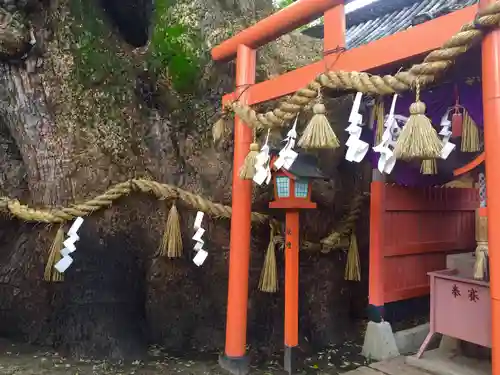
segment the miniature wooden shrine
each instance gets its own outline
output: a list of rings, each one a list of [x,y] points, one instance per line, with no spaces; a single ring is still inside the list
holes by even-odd
[[[299,153],[297,158],[289,169],[281,168],[274,171],[273,176],[275,200],[269,204],[270,208],[291,210],[306,209],[311,209],[316,208],[316,203],[311,201],[311,180],[318,179],[327,179],[318,168],[316,159],[311,155]],[[271,161],[272,166],[277,156],[273,156]]]

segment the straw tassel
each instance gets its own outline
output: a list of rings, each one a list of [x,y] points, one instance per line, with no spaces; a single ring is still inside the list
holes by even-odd
[[[313,106],[314,114],[298,142],[298,146],[307,149],[334,149],[339,147],[340,145],[339,141],[330,124],[326,116],[326,109],[324,103],[318,103]]]
[[[159,249],[159,256],[163,257],[174,258],[178,258],[182,256],[183,249],[182,238],[179,215],[175,202],[174,202],[170,208],[163,234]]]
[[[426,159],[422,161],[420,170],[421,174],[426,175],[436,175],[438,172],[437,163],[436,159]]]
[[[250,146],[250,150],[246,157],[242,166],[239,172],[239,177],[244,180],[252,180],[255,175],[256,171],[255,165],[256,163],[256,159],[258,155],[259,151],[259,145],[254,141]]]
[[[60,251],[63,249],[64,233],[63,225],[61,224],[57,231],[50,249],[49,254],[45,268],[44,275],[44,280],[48,282],[60,282],[64,280],[64,274],[56,270],[53,266],[62,258]]]
[[[463,127],[462,131],[461,152],[479,152],[480,148],[479,131],[476,123],[464,108],[463,115]]]
[[[271,226],[270,235],[270,239],[267,250],[263,266],[260,277],[259,284],[259,290],[263,292],[270,293],[274,293],[278,291],[278,286],[277,267],[275,249],[275,230],[272,224]]]
[[[229,126],[227,116],[226,114],[222,114],[221,116],[212,127],[212,134],[214,143],[217,143],[226,136],[229,132],[230,127]]]
[[[476,258],[474,268],[474,279],[479,280],[484,280],[486,273],[488,253],[488,242],[479,242],[476,248],[475,253]]]
[[[486,275],[488,258],[488,217],[481,214],[481,209],[476,210],[475,225],[475,237],[477,244],[476,248],[475,253],[476,258],[474,268],[474,279],[480,280],[484,280]]]
[[[384,115],[385,117],[384,111],[385,109],[383,100],[380,98],[378,98],[375,106],[374,106],[376,126],[376,132],[375,145],[377,145],[381,143],[383,134],[384,132]]]
[[[351,234],[346,266],[345,271],[345,280],[354,281],[361,281],[360,269],[360,265],[359,254],[356,235],[354,231]]]
[[[394,154],[397,159],[407,160],[416,159],[434,159],[439,158],[443,145],[436,131],[433,127],[429,118],[425,116],[426,108],[426,104],[420,101],[420,87],[417,80],[416,95],[416,101],[410,105],[410,116],[407,122],[403,128],[399,136],[394,149]]]

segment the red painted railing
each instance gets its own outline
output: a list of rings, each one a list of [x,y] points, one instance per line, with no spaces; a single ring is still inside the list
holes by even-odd
[[[382,204],[377,207],[378,212],[372,212],[370,235],[375,238],[370,247],[370,263],[374,263],[375,272],[370,272],[370,303],[376,305],[422,296],[429,294],[429,279],[426,273],[446,268],[446,255],[455,252],[473,251],[475,247],[475,211],[479,205],[477,189],[447,188],[409,188],[373,182],[372,189],[379,190],[376,194],[380,195]]]

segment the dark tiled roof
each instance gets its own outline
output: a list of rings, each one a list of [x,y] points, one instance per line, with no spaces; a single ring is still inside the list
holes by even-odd
[[[297,158],[288,171],[293,175],[300,178],[319,179],[329,179],[322,172],[318,167],[318,163],[317,158],[313,155],[302,152],[299,152]],[[280,150],[274,148],[270,150],[270,155],[277,156]]]
[[[346,20],[347,27],[346,38],[347,49],[355,48],[359,46],[406,29],[414,25],[465,7],[476,3],[478,0],[379,0],[371,4],[347,15]],[[323,25],[317,25],[303,31],[304,34],[318,38],[323,38]]]

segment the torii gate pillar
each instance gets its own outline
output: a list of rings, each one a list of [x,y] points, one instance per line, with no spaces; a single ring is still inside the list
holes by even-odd
[[[232,209],[230,243],[228,297],[225,353],[219,360],[220,366],[233,374],[242,375],[247,374],[249,366],[246,350],[249,269],[250,251],[252,181],[239,179],[239,169],[243,164],[253,138],[253,134],[251,128],[245,125],[242,120],[236,116],[234,130],[234,145],[232,191]],[[255,83],[256,50],[241,44],[237,47],[236,70],[236,94],[241,94],[239,101],[244,104],[248,102],[248,96],[245,92],[248,86]]]
[[[488,238],[490,269],[490,286],[492,313],[492,375],[500,375],[500,230],[500,182],[500,61],[500,29],[495,29],[485,35],[482,44],[482,75],[483,97],[484,125],[486,181],[487,187]],[[480,0],[480,9],[495,2],[497,0]]]

